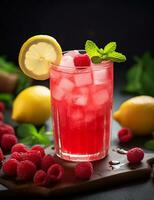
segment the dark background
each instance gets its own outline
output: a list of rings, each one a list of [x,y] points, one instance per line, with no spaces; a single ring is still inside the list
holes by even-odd
[[[153,5],[152,1],[146,0],[104,0],[83,1],[76,0],[72,1],[62,0],[64,1],[56,0],[23,0],[19,1],[15,0],[2,0],[0,3],[0,54],[6,54],[10,60],[17,62],[18,54],[21,46],[25,40],[34,35],[39,34],[49,34],[56,38],[61,45],[63,50],[84,48],[84,44],[87,39],[92,39],[100,46],[105,44],[110,41],[116,41],[118,45],[118,50],[127,55],[127,62],[123,65],[127,67],[132,64],[132,57],[135,55],[140,55],[146,51],[154,52],[154,22],[153,24],[154,14]]]
[[[84,44],[87,39],[94,40],[100,47],[111,41],[116,41],[118,45],[118,50],[127,55],[127,62],[119,64],[116,64],[115,71],[116,76],[115,86],[117,87],[115,91],[115,108],[118,108],[121,103],[128,97],[120,96],[119,92],[123,84],[127,69],[133,64],[133,56],[137,55],[141,55],[146,51],[150,51],[154,56],[154,10],[153,1],[147,0],[104,0],[83,1],[76,0],[72,1],[62,0],[18,0],[20,1],[12,0],[0,0],[0,55],[7,55],[8,59],[13,61],[17,64],[19,50],[24,41],[30,37],[37,34],[49,34],[56,38],[61,45],[63,50],[76,49],[80,49],[84,48]],[[110,199],[127,200],[152,200],[154,195],[153,181],[150,180],[146,182],[126,184],[128,185],[123,184],[119,187],[110,188],[110,189],[103,192],[101,191],[80,197],[78,196],[70,199],[82,200],[91,199],[101,199],[106,200]],[[113,124],[113,129],[115,133],[119,130],[119,126],[117,124]]]

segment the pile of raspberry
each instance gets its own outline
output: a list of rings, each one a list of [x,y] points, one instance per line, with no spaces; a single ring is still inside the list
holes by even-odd
[[[11,125],[4,123],[4,116],[5,106],[3,102],[0,102],[0,164],[2,164],[2,169],[5,175],[9,177],[18,177],[18,179],[25,181],[33,181],[35,185],[41,186],[45,186],[47,187],[54,183],[61,181],[64,176],[64,168],[60,164],[56,163],[54,157],[50,155],[46,155],[44,149],[41,145],[35,145],[30,149],[25,145],[21,143],[18,143],[17,137],[16,137],[14,129]],[[84,162],[82,163],[77,163],[74,169],[76,177],[82,180],[86,180],[90,178],[93,172],[93,168],[92,163],[88,162]],[[5,160],[3,152],[7,152],[11,151],[10,159]]]
[[[18,143],[13,146],[11,150],[11,154],[9,159],[5,161],[3,161],[4,157],[2,150],[0,148],[0,160],[2,163],[2,169],[5,175],[9,176],[10,177],[16,177],[21,180],[24,181],[33,181],[34,184],[38,186],[43,186],[48,187],[62,180],[64,176],[64,170],[63,166],[56,162],[54,157],[50,155],[46,154],[43,147],[39,145],[35,145],[30,149],[25,145],[21,143]],[[93,167],[91,162],[80,162],[82,163],[77,163],[74,169],[75,176],[81,180],[85,180],[90,179],[91,176],[93,172]]]
[[[4,118],[5,106],[3,102],[0,102],[0,146],[2,149],[2,150],[6,152],[11,150],[12,146],[16,144],[18,142],[17,138],[15,134],[14,128],[11,125],[4,123]]]

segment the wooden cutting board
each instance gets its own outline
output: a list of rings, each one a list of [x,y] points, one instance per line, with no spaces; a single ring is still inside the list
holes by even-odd
[[[151,167],[154,162],[154,154],[145,154],[143,162],[138,165],[134,166],[129,164],[126,158],[125,154],[118,153],[115,148],[112,148],[110,152],[109,156],[102,160],[93,162],[94,169],[94,173],[89,181],[81,181],[76,178],[74,174],[74,167],[76,163],[64,161],[56,157],[57,161],[63,165],[65,169],[65,175],[63,181],[55,185],[48,188],[35,186],[33,183],[24,183],[20,181],[15,179],[11,179],[3,175],[2,171],[1,169],[0,178],[0,197],[6,197],[15,195],[16,196],[20,195],[24,196],[28,195],[33,196],[41,196],[43,197],[63,195],[66,194],[79,193],[96,189],[101,189],[108,188],[114,185],[123,184],[129,181],[129,182],[134,180],[150,178],[150,175],[152,171],[152,167]],[[109,163],[110,160],[115,160],[120,161],[120,164],[111,166]],[[53,154],[53,151],[49,148],[45,150],[49,153]]]

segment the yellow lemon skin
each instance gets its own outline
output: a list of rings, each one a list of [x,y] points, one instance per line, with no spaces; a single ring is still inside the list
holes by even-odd
[[[121,104],[120,108],[113,114],[113,118],[117,121],[118,121],[121,126],[130,128],[133,132],[134,134],[139,135],[146,135],[151,134],[154,130],[154,98],[149,96],[138,96],[130,99]]]
[[[25,89],[21,92],[18,95],[15,99],[13,103],[12,118],[13,120],[17,122],[28,123],[32,123],[36,125],[40,125],[45,123],[45,121],[49,118],[51,113],[50,104],[50,91],[47,87],[38,85],[36,86],[32,86]]]

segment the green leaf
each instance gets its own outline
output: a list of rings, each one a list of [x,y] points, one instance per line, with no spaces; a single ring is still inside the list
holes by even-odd
[[[46,146],[51,144],[51,142],[48,136],[44,134],[45,135],[39,134],[38,135],[38,143],[43,144]]]
[[[104,48],[104,52],[102,53],[107,53],[107,54],[112,52],[116,50],[116,45],[117,47],[116,42],[111,42],[107,44]]]
[[[18,75],[18,83],[16,89],[15,94],[17,94],[22,90],[27,87],[31,85],[31,79],[29,78],[23,73],[19,70],[18,66],[17,66],[13,63],[8,61],[5,56],[0,56],[0,71],[3,71],[9,73],[14,73]]]
[[[104,51],[103,48],[101,48],[97,50],[101,55],[105,52]]]
[[[110,53],[109,52],[107,59],[112,61],[115,62],[122,62],[126,61],[126,59],[125,55],[122,54],[114,51]]]
[[[13,96],[12,94],[4,93],[0,93],[0,101],[6,102],[4,103],[8,106],[10,106],[12,104]]]
[[[20,138],[24,138],[28,136],[28,137],[31,136],[36,135],[37,134],[37,130],[33,124],[28,124],[24,123],[26,124],[20,124],[17,129],[17,134]]]
[[[17,129],[17,134],[20,139],[20,141],[21,141],[25,144],[30,146],[36,144],[41,144],[46,146],[50,144],[51,142],[49,137],[46,133],[44,125],[39,131],[39,133],[36,128],[33,124],[20,124]]]
[[[97,45],[92,41],[91,40],[87,40],[85,45],[85,49],[87,53],[90,57],[90,58],[96,56],[100,57],[101,55],[99,51],[99,49]]]
[[[141,86],[140,81],[142,73],[142,67],[139,65],[135,65],[130,69],[128,70],[127,75],[127,80],[128,82],[126,88],[125,86],[125,91],[133,93],[136,93],[140,90]]]
[[[19,140],[20,142],[28,146],[33,146],[35,143],[34,139],[30,136],[20,139]]]
[[[140,90],[140,94],[147,94],[153,96],[154,96],[154,86],[153,82],[154,78],[154,59],[149,53],[145,53],[142,57],[142,61],[143,71],[141,78],[141,84],[142,86]],[[140,60],[139,62],[141,62]]]
[[[45,126],[42,126],[39,130],[39,134],[45,134],[46,130],[45,131]]]
[[[115,42],[111,42],[106,45],[103,51],[103,48],[101,48],[99,49],[97,45],[92,41],[91,40],[87,40],[85,45],[85,49],[87,53],[91,59],[93,63],[97,64],[102,62],[104,60],[110,60],[114,62],[122,62],[126,61],[126,57],[122,54],[117,52],[115,52],[116,47],[116,43]]]
[[[0,70],[3,71],[10,73],[16,73],[17,71],[17,67],[11,62],[9,62],[7,61],[5,56],[1,56],[0,59]]]
[[[44,143],[42,144],[49,145],[51,143],[51,139],[50,141],[51,135],[48,135],[48,133],[45,129],[45,126],[42,126],[39,131],[38,133],[39,135],[39,139]]]
[[[144,144],[145,148],[150,150],[154,150],[154,140],[150,140],[148,141]]]
[[[124,89],[124,91],[131,93],[135,93],[139,95],[147,95],[154,96],[154,86],[153,82],[154,78],[154,59],[151,55],[150,53],[146,52],[140,57],[135,57],[134,60],[135,62],[133,66],[128,70],[127,75],[127,83]]]
[[[29,77],[25,76],[22,72],[18,72],[18,84],[16,90],[16,94],[17,94],[23,90],[25,88],[29,87],[30,86],[32,81]]]
[[[92,56],[91,59],[94,64],[97,64],[102,62],[102,58],[98,56]]]

